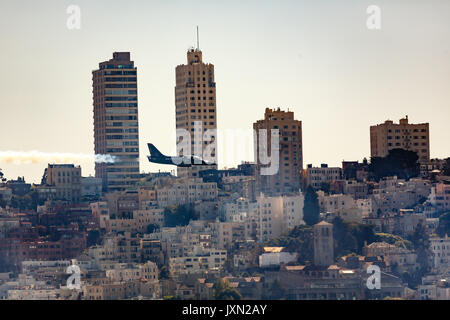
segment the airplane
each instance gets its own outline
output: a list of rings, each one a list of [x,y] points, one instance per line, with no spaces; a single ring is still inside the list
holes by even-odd
[[[148,147],[151,154],[148,156],[148,160],[153,163],[163,164],[170,165],[174,165],[178,167],[190,167],[196,165],[212,165],[215,163],[210,163],[203,160],[198,157],[194,156],[167,156],[161,153],[152,143],[148,143]]]

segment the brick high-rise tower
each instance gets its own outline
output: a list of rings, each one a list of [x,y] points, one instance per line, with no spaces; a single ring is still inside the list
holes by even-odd
[[[216,96],[216,85],[214,77],[214,64],[205,64],[202,59],[202,52],[198,48],[188,50],[187,55],[187,65],[177,65],[176,70],[175,103],[176,105],[176,129],[185,129],[190,133],[191,139],[191,150],[190,155],[196,155],[202,158],[204,150],[217,138],[216,134],[205,139],[204,135],[207,129],[217,129]],[[181,177],[199,177],[199,171],[213,169],[217,169],[217,144],[214,152],[209,154],[216,159],[212,161],[215,165],[185,167],[177,168],[177,175]],[[181,155],[180,150],[177,150],[178,155]],[[193,137],[197,135],[197,142]],[[177,135],[177,143],[179,138]]]
[[[274,109],[266,108],[264,118],[254,123],[253,128],[256,134],[255,149],[255,171],[256,189],[257,193],[261,192],[270,195],[275,195],[293,192],[298,192],[300,185],[300,179],[303,166],[302,141],[302,122],[294,119],[294,113],[289,111],[283,111],[279,109]],[[270,158],[271,152],[271,130],[279,130],[279,167],[275,175],[261,175],[261,168],[267,166],[261,161],[260,154],[260,147],[262,142],[264,146],[264,141],[260,142],[261,137],[260,130],[266,130],[267,144],[267,154]]]
[[[130,60],[130,52],[114,52],[113,59],[99,63],[99,69],[93,71],[93,89],[95,153],[115,156],[116,160],[114,163],[96,163],[95,170],[96,177],[103,179],[103,189],[107,191],[124,190],[134,186],[139,177],[139,145],[137,83],[137,70],[134,66],[134,62]]]

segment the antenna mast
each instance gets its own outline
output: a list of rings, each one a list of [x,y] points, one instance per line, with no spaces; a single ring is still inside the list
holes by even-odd
[[[197,50],[199,50],[199,29],[197,25]]]

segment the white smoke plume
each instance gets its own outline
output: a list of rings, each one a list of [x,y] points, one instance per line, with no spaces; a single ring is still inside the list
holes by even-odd
[[[114,163],[116,159],[116,156],[97,154],[98,155],[92,154],[70,153],[51,153],[36,151],[0,151],[0,163],[3,162],[16,164],[45,163],[73,163],[81,161],[93,161],[97,163]]]

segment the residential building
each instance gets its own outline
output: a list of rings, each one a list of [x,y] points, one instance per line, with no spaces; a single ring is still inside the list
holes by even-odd
[[[80,202],[81,196],[81,167],[70,164],[48,164],[48,166],[45,170],[43,179],[46,186],[50,186],[56,188],[56,199],[60,200],[64,200],[75,203]]]
[[[441,271],[450,270],[450,239],[448,235],[446,235],[443,238],[435,237],[430,238],[430,249],[432,253],[432,265],[434,270]]]
[[[387,120],[382,124],[375,125],[370,127],[371,157],[386,157],[391,149],[402,149],[416,152],[420,162],[428,162],[430,159],[430,142],[429,123],[411,124],[409,123],[408,116],[404,118],[397,124],[390,120]]]
[[[313,167],[312,164],[309,164],[304,172],[305,176],[304,179],[306,186],[311,185],[314,189],[318,190],[326,187],[326,185],[334,181],[341,180],[342,178],[342,169],[339,167],[330,167],[329,168],[327,164],[323,164],[319,167]]]
[[[261,193],[257,200],[257,205],[256,212],[252,213],[249,218],[255,217],[257,237],[258,242],[263,242],[277,237],[284,233],[288,232],[298,225],[304,224],[303,217],[303,210],[304,198],[303,194],[287,196],[268,197]]]
[[[284,251],[285,247],[263,247],[264,252],[259,257],[259,267],[263,268],[268,267],[280,266],[282,264],[287,264],[291,262],[296,262],[299,253],[292,253]]]
[[[82,177],[81,180],[81,197],[84,199],[98,199],[102,194],[102,180],[99,178],[97,178],[90,176],[88,177]]]
[[[259,120],[252,125],[255,132],[255,139],[254,143],[255,159],[256,164],[255,168],[256,188],[257,194],[262,193],[269,195],[278,195],[293,192],[297,192],[300,188],[300,180],[303,167],[302,124],[302,122],[294,119],[294,112],[275,109],[266,108],[263,120]],[[273,138],[277,137],[280,141],[272,141],[272,132],[277,133]],[[263,158],[272,159],[273,163],[269,163]],[[262,170],[272,171],[273,168],[273,172],[263,172]],[[272,145],[276,148],[272,152]],[[271,154],[278,151],[277,155]]]
[[[137,80],[137,69],[131,60],[129,52],[113,52],[113,59],[99,63],[99,69],[93,71],[94,138],[95,146],[95,154],[100,155],[110,155],[114,161],[104,162],[96,162],[95,167],[95,176],[102,179],[103,189],[107,191],[123,190],[133,188],[139,177],[139,146],[138,113]]]
[[[435,208],[437,212],[444,212],[450,210],[450,184],[440,183],[436,183],[431,189],[431,193],[429,196],[429,201],[431,205]]]
[[[218,271],[222,268],[227,258],[227,250],[220,250],[209,248],[204,248],[200,246],[196,246],[193,253],[190,255],[179,257],[169,259],[169,269],[171,277],[175,278],[183,274],[201,274],[207,271],[215,270]]]

